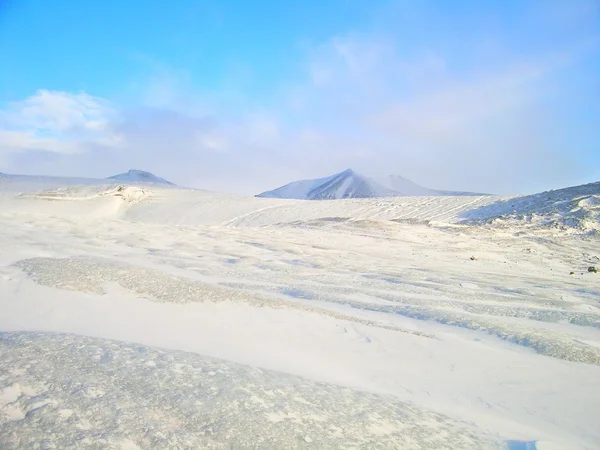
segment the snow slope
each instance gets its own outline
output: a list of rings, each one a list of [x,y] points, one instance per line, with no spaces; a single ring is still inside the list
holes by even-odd
[[[277,198],[298,199],[306,199],[312,190],[322,185],[327,183],[334,178],[341,174],[337,174],[327,177],[309,180],[304,180],[293,182],[272,191],[265,192],[257,195],[257,197]]]
[[[0,195],[12,195],[22,193],[52,189],[69,186],[96,185],[108,184],[112,182],[108,180],[76,177],[63,177],[41,176],[22,175],[4,174],[0,174]]]
[[[115,180],[121,182],[130,182],[137,183],[141,182],[146,183],[153,183],[160,184],[173,185],[175,184],[170,182],[151,173],[139,170],[130,169],[128,172],[108,177],[108,179]]]
[[[516,224],[537,227],[546,227],[559,228],[563,230],[577,229],[592,232],[600,232],[600,182],[583,185],[501,200],[471,211],[465,211],[461,216],[467,221],[474,223],[491,223],[498,226]]]
[[[471,196],[480,196],[486,194],[480,194],[464,192],[440,191],[425,188],[407,179],[393,175],[379,179],[370,178],[357,173],[350,168],[337,174],[327,177],[318,179],[293,182],[274,190],[261,193],[256,196],[260,197],[316,200],[354,198],[371,198],[405,196],[456,196],[460,195]]]
[[[280,448],[483,448],[594,449],[600,447],[600,432],[597,427],[600,371],[600,275],[586,271],[589,265],[600,266],[600,240],[569,220],[583,215],[597,222],[594,187],[575,187],[549,198],[447,197],[407,197],[309,202],[294,200],[239,197],[153,185],[128,186],[102,185],[70,186],[38,191],[19,178],[0,185],[0,324],[0,448],[34,447],[181,448],[255,448],[272,444]],[[544,220],[528,221],[529,214],[541,215],[552,201],[566,222],[559,228]],[[508,220],[493,220],[510,200],[528,212]]]

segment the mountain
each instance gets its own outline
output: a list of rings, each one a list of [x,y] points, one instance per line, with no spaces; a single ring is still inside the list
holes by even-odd
[[[125,182],[140,182],[149,183],[164,184],[173,185],[175,184],[170,182],[151,173],[139,170],[134,170],[132,169],[125,173],[120,174],[109,177],[107,179],[115,180]]]
[[[423,187],[411,181],[399,176],[392,175],[379,179],[372,178],[359,174],[350,168],[337,174],[323,178],[293,182],[279,188],[261,193],[256,196],[258,197],[316,200],[352,198],[364,198],[410,196],[453,196],[486,195],[475,193],[434,190]]]
[[[340,173],[324,178],[294,182],[274,190],[265,192],[258,195],[258,197],[284,198],[319,200],[330,199],[382,197],[393,196],[394,192],[372,180],[357,173],[350,169]]]

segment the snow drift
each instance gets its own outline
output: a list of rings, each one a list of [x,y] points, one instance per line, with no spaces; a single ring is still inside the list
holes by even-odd
[[[539,228],[555,228],[577,230],[588,232],[596,232],[600,230],[600,181],[589,184],[548,191],[540,193],[498,200],[491,204],[485,205],[473,210],[464,211],[460,216],[464,219],[463,223],[480,224],[489,224],[498,226],[521,225]]]

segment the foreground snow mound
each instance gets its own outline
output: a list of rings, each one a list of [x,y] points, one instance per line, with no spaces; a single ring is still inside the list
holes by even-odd
[[[96,185],[67,186],[53,189],[31,191],[27,187],[24,192],[18,191],[12,195],[0,196],[0,212],[13,216],[27,217],[29,214],[44,215],[75,221],[83,227],[99,219],[105,219],[110,220],[122,217],[133,207],[152,200],[156,196],[156,192],[145,187],[139,186],[115,185],[102,184]]]
[[[22,194],[19,198],[26,198],[44,200],[67,201],[71,201],[92,200],[104,197],[113,197],[120,198],[127,202],[138,202],[151,195],[150,190],[134,186],[110,185],[90,185],[86,186],[69,186],[43,191],[27,193]]]
[[[461,216],[464,223],[484,224],[486,223],[501,226],[507,226],[522,225],[530,227],[551,228],[597,233],[600,229],[600,182],[548,191],[536,194],[500,200],[496,202],[471,211],[464,212]]]
[[[473,426],[414,406],[391,397],[371,394],[189,353],[160,350],[134,344],[70,335],[35,333],[0,333],[0,448],[11,448],[180,448],[418,448],[422,449],[505,448],[499,438]]]
[[[122,182],[136,182],[151,183],[171,185],[174,186],[174,183],[168,181],[151,173],[139,170],[132,169],[125,173],[120,174],[109,177],[107,179],[116,180]]]
[[[379,179],[370,178],[357,173],[350,168],[337,174],[323,178],[293,182],[272,191],[267,191],[257,195],[259,197],[316,200],[355,198],[374,198],[408,196],[458,196],[471,195],[475,196],[486,195],[466,192],[440,191],[426,188],[402,177],[393,175]]]

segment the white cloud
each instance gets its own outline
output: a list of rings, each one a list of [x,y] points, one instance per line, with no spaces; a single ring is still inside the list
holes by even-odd
[[[72,94],[64,92],[41,90],[22,102],[12,103],[0,113],[0,153],[5,153],[32,150],[69,154],[83,152],[91,145],[115,147],[119,142],[119,137],[111,132],[110,126],[116,115],[115,111],[107,101],[84,93]]]
[[[509,67],[506,72],[501,74],[493,73],[468,82],[446,82],[439,86],[430,86],[428,92],[402,100],[392,101],[390,105],[379,110],[377,115],[372,119],[371,123],[395,134],[407,138],[439,141],[471,133],[488,120],[492,120],[505,115],[518,113],[521,108],[526,108],[535,103],[538,92],[535,88],[535,82],[546,74],[543,67],[517,67]]]
[[[19,119],[24,121],[25,125],[57,132],[62,132],[80,128],[93,131],[105,128],[108,116],[112,112],[107,102],[84,93],[74,94],[41,90],[34,95],[20,104],[15,105]]]
[[[25,131],[20,131],[0,130],[0,150],[5,148],[11,151],[43,150],[45,151],[69,154],[70,153],[76,153],[82,150],[77,142],[66,141],[55,138],[35,136],[33,132]]]

